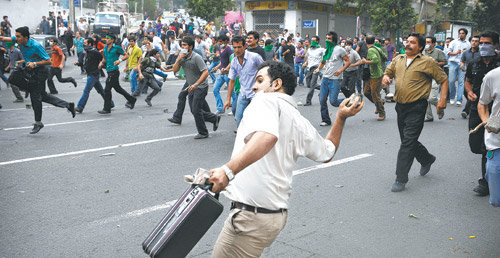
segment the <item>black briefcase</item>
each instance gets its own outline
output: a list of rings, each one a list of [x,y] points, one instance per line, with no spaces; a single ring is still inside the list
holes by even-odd
[[[18,66],[12,70],[8,80],[9,83],[18,87],[20,89],[19,90],[27,92],[28,91],[28,87],[29,81],[33,75],[33,71],[29,71],[27,70],[29,69]]]
[[[201,187],[197,185],[191,185],[185,193],[181,196],[142,244],[144,251],[152,257],[160,257],[179,258],[186,257],[187,255],[203,236],[217,219],[223,211],[223,206],[218,200],[218,195],[214,196],[208,191],[209,187]]]

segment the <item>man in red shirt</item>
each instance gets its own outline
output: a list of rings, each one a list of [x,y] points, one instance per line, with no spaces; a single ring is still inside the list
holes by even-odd
[[[62,78],[62,70],[64,66],[65,57],[61,49],[57,44],[59,40],[55,38],[51,38],[49,42],[53,48],[51,49],[52,53],[51,60],[52,58],[52,64],[49,72],[49,76],[47,81],[49,89],[51,94],[57,94],[58,92],[56,88],[52,79],[54,75],[57,77],[58,81],[62,83],[66,83],[71,82],[77,88],[77,84],[74,78],[70,77],[66,78]]]

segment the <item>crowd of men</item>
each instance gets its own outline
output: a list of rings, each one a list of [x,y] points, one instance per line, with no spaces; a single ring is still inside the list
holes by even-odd
[[[459,106],[466,102],[461,116],[468,121],[471,129],[500,114],[500,61],[498,57],[499,37],[496,32],[485,32],[467,39],[468,31],[460,28],[459,38],[448,42],[441,51],[434,37],[412,33],[404,38],[403,47],[398,52],[389,39],[382,40],[372,35],[364,35],[360,38],[341,38],[333,31],[327,33],[323,39],[318,35],[302,38],[284,32],[274,40],[266,34],[262,40],[257,31],[241,32],[237,35],[223,31],[216,36],[210,22],[204,30],[204,34],[196,34],[188,25],[186,33],[176,20],[171,26],[146,27],[144,23],[136,34],[124,35],[119,43],[116,35],[108,34],[103,45],[97,37],[85,36],[79,30],[73,42],[78,54],[77,64],[87,76],[87,82],[77,106],[54,96],[57,92],[51,79],[54,75],[62,82],[76,83],[73,78],[61,78],[64,56],[59,49],[57,38],[51,39],[52,49],[50,56],[41,45],[31,38],[27,27],[18,27],[13,36],[2,28],[1,42],[6,42],[8,49],[0,48],[11,56],[11,63],[6,67],[15,70],[16,65],[24,64],[31,75],[26,92],[30,95],[35,117],[32,135],[43,129],[41,103],[46,102],[69,110],[73,116],[84,111],[91,89],[95,88],[104,100],[100,114],[110,114],[114,105],[111,88],[127,100],[125,107],[133,109],[139,96],[152,89],[145,99],[147,106],[152,106],[152,100],[161,90],[163,83],[158,78],[166,78],[165,72],[171,71],[187,81],[178,94],[177,109],[168,121],[181,125],[187,98],[198,132],[194,139],[204,139],[210,136],[205,122],[211,123],[213,132],[218,129],[222,114],[230,107],[238,128],[232,159],[221,167],[211,170],[213,174],[209,181],[214,184],[214,193],[226,189],[226,194],[232,201],[232,211],[215,246],[214,257],[259,256],[264,248],[270,246],[285,224],[293,165],[300,155],[322,163],[330,161],[338,148],[345,120],[359,112],[365,103],[359,98],[352,103],[350,97],[363,95],[374,104],[378,122],[386,119],[385,102],[396,101],[397,121],[401,142],[397,157],[396,178],[390,190],[394,192],[403,191],[408,180],[408,174],[415,158],[420,164],[420,175],[426,176],[437,157],[418,141],[425,122],[433,122],[432,105],[436,106],[436,113],[439,119],[443,118],[447,103]],[[499,207],[497,187],[499,182],[488,184],[488,175],[498,174],[500,159],[500,135],[481,129],[470,134],[469,143],[472,152],[481,155],[482,167],[478,186],[472,190],[482,197],[491,193],[490,203]],[[311,124],[297,110],[297,103],[291,98],[297,85],[304,86],[304,78],[308,91],[304,105],[311,106],[315,90],[319,88],[320,126],[332,126],[326,138],[321,137]],[[123,71],[130,82],[130,92],[121,86],[119,64],[126,61]],[[212,113],[206,97],[212,84],[216,111]],[[332,124],[328,109],[328,102],[339,110]],[[242,221],[251,221],[253,226],[236,225],[235,216],[242,216]],[[225,102],[219,91],[225,83],[228,91]],[[17,102],[23,101],[23,96],[12,87]],[[99,79],[103,74],[106,69],[104,89]],[[51,94],[44,91],[47,79]],[[390,93],[390,84],[395,86],[395,93]],[[387,93],[384,99],[380,96],[383,89]],[[273,224],[265,223],[274,215]],[[266,236],[257,232],[269,232]]]

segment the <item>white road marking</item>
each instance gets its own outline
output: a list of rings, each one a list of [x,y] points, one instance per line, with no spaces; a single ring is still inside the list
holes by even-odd
[[[147,144],[183,138],[189,137],[193,137],[197,134],[190,134],[186,135],[176,136],[171,137],[155,139],[144,141],[115,145],[98,148],[88,149],[79,151],[69,152],[57,154],[42,156],[30,158],[0,162],[0,166],[8,165],[13,164],[33,161],[59,157],[77,155],[86,153],[97,152],[105,150],[109,150],[118,148],[123,147],[128,147]]]
[[[19,108],[5,109],[0,109],[0,112],[14,111],[25,110],[32,110],[32,108],[28,108],[24,107],[23,108]],[[42,109],[51,108],[55,107],[53,106],[43,106]],[[30,103],[27,104],[31,105]]]
[[[129,212],[124,214],[102,219],[91,222],[90,225],[102,225],[127,219],[141,216],[145,214],[161,210],[168,209],[178,200],[173,200],[163,204],[157,205],[150,207]],[[297,170],[293,171],[293,175],[299,175],[323,168],[326,168],[342,164],[369,157],[375,154],[364,153],[366,154],[361,154],[323,164],[312,166]]]
[[[103,118],[101,119],[97,119],[85,120],[66,122],[59,123],[45,124],[44,126],[48,127],[53,126],[63,125],[72,124],[85,123],[97,121],[108,120],[113,118]],[[4,128],[0,130],[7,131],[14,130],[27,129],[31,129],[32,127],[33,126],[29,126],[25,127],[21,127],[9,128]]]

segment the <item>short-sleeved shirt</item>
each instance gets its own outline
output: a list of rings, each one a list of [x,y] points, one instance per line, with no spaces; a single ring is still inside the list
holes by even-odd
[[[497,64],[494,62],[490,62],[489,64],[485,64],[481,59],[471,64],[467,65],[466,73],[465,77],[470,83],[472,88],[472,92],[477,95],[475,96],[480,96],[481,88],[482,83],[484,78],[487,73],[496,68],[497,68]],[[471,110],[477,110],[478,98],[474,101],[470,101],[471,105]]]
[[[184,59],[180,61],[180,64],[183,68],[188,85],[192,85],[198,81],[198,80],[201,76],[204,70],[207,70],[207,67],[205,63],[200,55],[192,51],[190,57],[185,57]],[[196,87],[201,88],[209,87],[208,86],[207,79],[200,84]]]
[[[230,57],[233,52],[231,48],[232,47],[227,46],[220,54],[221,68],[225,68],[229,65],[230,61]]]
[[[108,50],[108,46],[107,45],[104,49],[104,56],[106,60],[106,69],[108,72],[111,71],[118,70],[119,68],[118,66],[114,65],[114,62],[118,60],[120,55],[122,55],[124,52],[121,46],[120,46],[113,44],[110,50]]]
[[[262,46],[258,46],[254,48],[252,48],[248,47],[247,50],[248,51],[259,54],[263,59],[267,58],[265,56],[265,52],[264,48],[260,47]]]
[[[333,79],[340,79],[344,78],[342,73],[338,76],[333,75],[337,70],[341,69],[344,65],[344,59],[343,59],[347,54],[347,52],[341,47],[337,45],[334,48],[334,49],[332,54],[328,60],[326,60],[326,63],[323,69],[323,76],[324,78]]]
[[[80,37],[80,39],[75,38],[73,44],[74,42],[75,48],[76,46],[77,53],[80,53],[84,51],[84,49],[83,45],[84,41],[83,37]]]
[[[288,208],[288,201],[292,188],[293,169],[298,158],[305,157],[318,162],[324,162],[332,159],[335,153],[335,147],[332,142],[323,138],[309,121],[301,115],[293,98],[285,93],[258,93],[246,109],[237,133],[232,154],[232,158],[239,154],[245,146],[246,141],[256,132],[265,132],[276,136],[278,140],[271,150],[262,158],[239,172],[226,188],[225,195],[231,200],[258,207],[274,210],[282,208]]]
[[[461,58],[461,62],[464,62],[467,67],[468,65],[481,60],[480,54],[479,51],[475,51],[473,52],[472,53],[471,48],[463,53]]]
[[[11,35],[11,31],[9,25],[11,26],[10,22],[8,21],[1,21],[0,24],[1,29],[4,33],[5,36],[9,36]]]
[[[297,56],[296,56],[294,61],[296,62],[294,63],[303,63],[305,59],[305,57],[301,57],[299,56],[303,56],[305,51],[303,47],[301,48],[296,48],[295,52]]]
[[[203,60],[206,60],[206,51],[207,45],[202,41],[199,43],[195,42],[195,47],[193,47],[201,53],[201,58],[202,56]]]
[[[490,114],[490,116],[500,116],[500,67],[488,72],[483,80],[481,88],[481,93],[479,98],[479,102],[484,105],[488,105],[493,102]],[[489,133],[486,129],[485,131],[484,138],[486,149],[490,151],[500,149],[500,134]]]
[[[395,57],[391,63],[386,69],[385,74],[391,78],[395,78],[395,85],[396,89],[394,97],[395,101],[402,104],[415,102],[421,99],[428,99],[431,89],[433,79],[439,84],[444,83],[448,78],[446,74],[433,58],[424,55],[419,53],[412,61],[408,67],[406,54],[402,54]]]
[[[212,57],[212,61],[215,62],[219,62],[220,60],[220,50],[219,46],[215,45],[211,45],[210,49],[210,53],[215,54]],[[219,56],[215,55],[218,51],[219,52]]]
[[[54,67],[58,67],[61,65],[64,55],[60,47],[56,45],[54,45],[51,50],[52,54],[52,62],[51,66]]]
[[[435,48],[434,47],[432,52],[430,52],[430,53],[424,50],[423,53],[424,55],[432,57],[432,58],[438,62],[438,63],[443,62],[447,63],[447,59],[445,53],[439,49]]]
[[[240,92],[244,97],[248,98],[252,98],[254,96],[254,92],[251,89],[253,85],[256,73],[258,72],[258,66],[264,62],[260,55],[246,50],[243,59],[243,64],[240,63],[237,57],[233,59],[231,63],[231,67],[228,75],[229,79],[234,80],[239,76],[239,80],[241,85]]]
[[[395,47],[393,45],[389,44],[386,49],[387,51],[388,61],[392,61],[394,53]]]
[[[128,59],[128,70],[130,70],[137,66],[139,59],[142,55],[142,50],[136,45],[135,44],[133,48],[129,46],[127,52],[129,56]]]
[[[51,59],[47,53],[42,45],[33,39],[31,37],[26,44],[27,45],[19,45],[20,50],[26,62],[38,62]],[[16,37],[14,35],[11,40],[16,41]]]
[[[348,56],[351,62],[351,64],[357,63],[357,62],[361,61],[361,57],[359,55],[355,50],[351,50],[350,52],[349,50]],[[345,71],[349,72],[358,70],[359,68],[359,66],[354,66],[356,67],[347,67]]]
[[[283,61],[288,64],[292,66],[293,69],[294,65],[294,61],[295,51],[295,47],[291,45],[284,45],[286,46],[282,46],[282,52],[281,52],[283,56]],[[288,53],[284,54],[287,50],[291,50]]]
[[[461,60],[463,53],[471,47],[470,42],[469,42],[465,40],[463,41],[459,39],[454,39],[450,44],[448,49],[447,50],[446,54],[448,54],[450,52],[457,52],[459,49],[463,51],[459,54],[453,56],[449,56],[449,61],[459,63]]]
[[[308,64],[307,67],[310,68],[314,66],[318,66],[321,62],[325,51],[325,49],[320,47],[316,48],[310,47],[306,55]]]
[[[12,51],[9,48],[8,52],[10,61],[10,67],[12,70],[15,66],[17,61],[20,61],[24,59],[22,55],[20,50],[19,49],[14,47]]]

